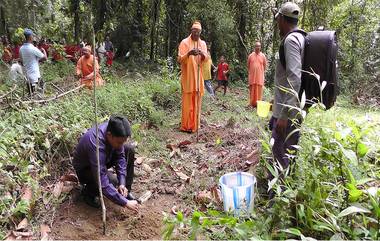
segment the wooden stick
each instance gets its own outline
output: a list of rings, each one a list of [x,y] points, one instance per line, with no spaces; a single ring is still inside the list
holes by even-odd
[[[39,100],[35,100],[23,101],[22,103],[26,104],[37,103],[43,103],[58,99],[59,98],[60,98],[68,94],[76,91],[84,87],[85,85],[83,84],[79,86],[77,86],[77,87],[66,92],[62,93],[50,98],[46,99]]]
[[[11,90],[1,96],[0,95],[0,100],[6,97],[10,94],[16,90],[17,86],[18,85],[14,85]]]
[[[93,74],[94,72],[93,81],[93,96],[94,114],[94,118],[96,133],[96,153],[98,181],[98,188],[101,205],[102,212],[103,234],[104,236],[106,233],[106,209],[103,196],[102,189],[100,173],[100,168],[99,147],[99,134],[97,116],[97,108],[96,87],[96,56],[96,47],[95,32],[94,28],[92,28],[93,32]],[[93,24],[93,16],[91,13],[91,21]]]
[[[196,84],[197,98],[196,102],[197,108],[197,133],[196,131],[197,136],[196,139],[198,143],[199,141],[199,137],[200,119],[201,108],[200,103],[200,67],[199,58],[197,54],[197,61],[198,59],[197,68],[197,77]],[[199,39],[197,42],[197,50],[199,50],[198,45]]]

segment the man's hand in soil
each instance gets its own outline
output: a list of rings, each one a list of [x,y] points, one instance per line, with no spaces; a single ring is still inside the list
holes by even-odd
[[[131,200],[129,201],[128,201],[125,207],[137,213],[139,211],[140,205],[136,200]]]
[[[120,185],[118,188],[118,192],[125,197],[128,195],[128,190],[124,185]]]

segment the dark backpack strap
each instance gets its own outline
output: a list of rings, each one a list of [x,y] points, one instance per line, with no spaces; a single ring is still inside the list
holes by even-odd
[[[300,33],[305,37],[307,34],[308,33],[301,29],[295,29],[291,31],[282,39],[279,50],[279,55],[280,61],[285,70],[286,68],[286,62],[284,50],[284,44],[287,37],[292,33],[296,32]],[[298,42],[299,42],[300,45],[300,40],[296,37]]]

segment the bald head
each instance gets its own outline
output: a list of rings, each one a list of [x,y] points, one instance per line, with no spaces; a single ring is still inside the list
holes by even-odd
[[[261,44],[258,40],[255,44],[255,53],[257,54],[261,52]]]

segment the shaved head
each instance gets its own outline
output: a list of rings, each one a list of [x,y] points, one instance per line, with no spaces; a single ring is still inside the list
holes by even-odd
[[[258,41],[256,41],[255,46],[255,51],[257,54],[261,52],[261,43]]]

